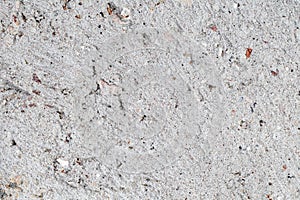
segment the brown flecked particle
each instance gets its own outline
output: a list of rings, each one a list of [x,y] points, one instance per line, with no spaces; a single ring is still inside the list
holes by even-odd
[[[41,80],[39,78],[36,73],[33,73],[33,77],[32,80],[40,84],[41,84]]]
[[[252,49],[251,48],[247,48],[246,52],[245,56],[246,54],[246,58],[250,58],[251,52],[252,54]]]

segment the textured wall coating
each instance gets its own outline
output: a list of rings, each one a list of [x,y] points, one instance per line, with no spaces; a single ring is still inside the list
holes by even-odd
[[[300,35],[299,22],[300,4],[298,0],[273,1],[173,0],[122,0],[118,1],[68,0],[31,1],[27,0],[0,0],[0,199],[9,200],[43,199],[48,200],[95,199],[221,199],[300,200],[300,117],[300,74],[299,69]]]

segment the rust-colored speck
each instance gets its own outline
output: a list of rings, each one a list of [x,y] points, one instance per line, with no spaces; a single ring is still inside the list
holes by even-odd
[[[285,170],[287,169],[287,165],[285,164],[282,166],[284,171]]]
[[[213,25],[209,28],[215,32],[217,31],[217,26],[215,25]]]
[[[267,200],[272,200],[271,196],[272,195],[268,194],[265,196],[269,199]]]
[[[41,80],[39,78],[36,73],[33,73],[33,77],[32,80],[40,84],[41,84]]]
[[[246,58],[250,58],[252,51],[252,49],[251,48],[247,48],[246,52],[245,56],[246,54]]]
[[[273,71],[272,69],[271,73],[273,76],[277,76],[279,72],[278,68],[276,71]]]
[[[31,103],[27,106],[31,107],[35,107],[38,106],[34,103]]]
[[[17,16],[13,15],[13,19],[14,23],[17,23],[18,19],[17,20]]]
[[[33,90],[32,92],[37,95],[40,95],[41,93],[41,91],[37,90]]]

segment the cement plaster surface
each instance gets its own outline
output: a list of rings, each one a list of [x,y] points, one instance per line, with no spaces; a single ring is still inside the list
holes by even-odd
[[[79,1],[58,0],[42,1],[16,0],[0,0],[0,199],[43,199],[47,200],[122,199],[260,199],[275,200],[280,199],[295,200],[300,199],[300,40],[300,2],[296,0],[273,1],[173,0],[144,1],[140,0],[100,1],[85,0]]]

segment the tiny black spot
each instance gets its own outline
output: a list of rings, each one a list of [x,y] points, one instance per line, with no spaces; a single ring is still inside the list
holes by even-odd
[[[264,126],[263,125],[265,122],[266,121],[260,120],[259,122],[260,126]]]
[[[291,179],[294,178],[295,178],[295,176],[288,174],[287,178]]]
[[[13,143],[10,145],[14,146],[17,145],[16,141],[13,139],[11,142]]]
[[[104,13],[102,12],[100,12],[100,14],[103,18],[104,17]]]
[[[144,115],[143,115],[140,121],[144,121],[144,119],[148,116]]]

